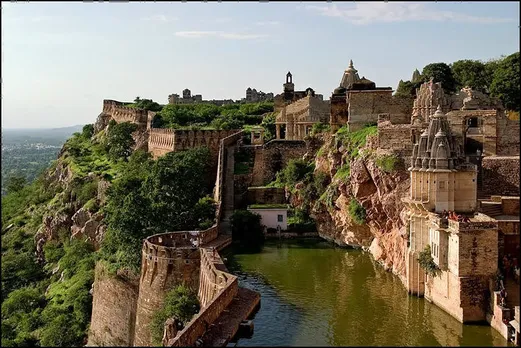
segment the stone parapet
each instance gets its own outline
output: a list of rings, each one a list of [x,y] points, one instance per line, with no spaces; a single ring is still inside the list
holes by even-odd
[[[232,302],[238,293],[238,281],[237,277],[231,274],[227,273],[223,263],[219,255],[205,249],[201,249],[201,270],[200,283],[198,295],[202,307],[200,311],[177,335],[169,345],[174,347],[193,346],[198,338],[202,336],[207,330],[210,324],[214,322]]]

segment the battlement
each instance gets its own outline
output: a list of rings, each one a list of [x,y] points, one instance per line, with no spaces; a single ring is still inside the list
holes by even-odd
[[[148,119],[148,112],[147,110],[130,107],[124,105],[125,103],[113,100],[103,100],[103,113],[110,115],[115,121],[119,123],[126,122],[130,122],[138,124],[139,126],[143,126],[147,123]]]
[[[193,346],[197,339],[205,333],[210,323],[214,323],[225,310],[232,302],[237,295],[239,289],[237,277],[227,272],[227,270],[222,260],[218,254],[205,249],[200,249],[201,256],[200,257],[201,261],[200,278],[198,295],[201,305],[201,310],[176,336],[168,346]]]
[[[233,134],[237,133],[237,130],[184,130],[172,129],[150,128],[150,134],[148,144],[149,151],[151,152],[154,157],[161,156],[169,152],[178,151],[199,147],[208,147],[214,158],[219,150],[219,141]]]

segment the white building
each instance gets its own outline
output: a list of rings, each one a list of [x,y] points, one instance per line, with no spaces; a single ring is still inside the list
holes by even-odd
[[[281,231],[287,230],[287,216],[288,206],[284,204],[268,204],[264,205],[253,205],[248,207],[248,210],[261,216],[261,224],[265,226],[265,228],[273,228],[278,229],[279,227]]]

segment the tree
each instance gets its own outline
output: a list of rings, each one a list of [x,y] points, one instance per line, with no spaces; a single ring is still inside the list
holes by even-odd
[[[456,86],[458,90],[464,87],[469,87],[479,91],[486,92],[487,88],[491,82],[487,78],[487,73],[485,68],[485,64],[479,61],[475,60],[458,60],[451,65],[452,70],[454,77],[456,81]]]
[[[132,152],[132,147],[136,144],[131,134],[137,129],[137,125],[129,122],[123,122],[109,127],[107,139],[108,152],[110,157],[114,160],[122,158],[126,159]]]
[[[395,93],[396,96],[411,97],[409,96],[415,97],[416,95],[416,89],[419,88],[423,81],[419,81],[415,82],[407,81],[400,80],[397,89]]]
[[[456,91],[456,83],[450,66],[445,63],[432,63],[427,65],[423,68],[421,76],[423,82],[428,82],[432,77],[434,82],[441,82],[442,88],[448,93],[452,93]]]
[[[276,113],[273,112],[268,114],[262,119],[261,126],[264,130],[264,141],[269,141],[276,137],[276,127],[275,123],[276,119]]]
[[[90,139],[92,136],[94,132],[94,125],[92,124],[88,124],[84,126],[82,130],[82,137],[85,139]]]
[[[154,313],[150,326],[153,344],[160,346],[165,322],[168,318],[176,318],[185,326],[197,312],[198,313],[200,306],[196,293],[186,286],[184,285],[178,285],[177,287],[167,293],[165,297],[165,301],[162,309]]]
[[[7,193],[17,192],[23,189],[27,183],[25,177],[16,175],[11,175],[7,180],[7,184],[6,189],[7,187]]]
[[[244,245],[255,248],[261,247],[264,240],[263,228],[260,222],[261,220],[261,216],[246,210],[235,210],[231,218],[232,234],[232,238]]]
[[[520,95],[520,65],[519,61],[521,53],[517,52],[503,59],[498,65],[493,75],[493,79],[490,88],[491,96],[499,98],[507,110],[520,111],[521,98]]]

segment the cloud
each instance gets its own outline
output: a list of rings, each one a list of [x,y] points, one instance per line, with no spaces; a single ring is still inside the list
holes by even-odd
[[[308,5],[304,7],[308,10],[318,12],[320,15],[340,18],[357,25],[361,25],[379,22],[430,21],[443,21],[464,22],[479,23],[483,24],[500,23],[513,21],[513,18],[481,17],[449,11],[441,11],[428,8],[425,4],[421,3],[389,2],[368,2],[366,3],[355,3],[349,7],[341,7],[334,4],[330,6],[324,6]]]
[[[150,16],[141,18],[141,20],[147,21],[164,22],[168,22],[177,20],[179,18],[175,17],[162,15],[154,15]]]
[[[254,23],[259,26],[276,26],[280,24],[280,22],[276,21],[261,21]]]
[[[237,33],[218,31],[180,31],[175,33],[176,36],[186,38],[199,38],[212,37],[225,39],[240,40],[245,40],[263,38],[267,37],[267,35],[261,34],[255,34]]]

